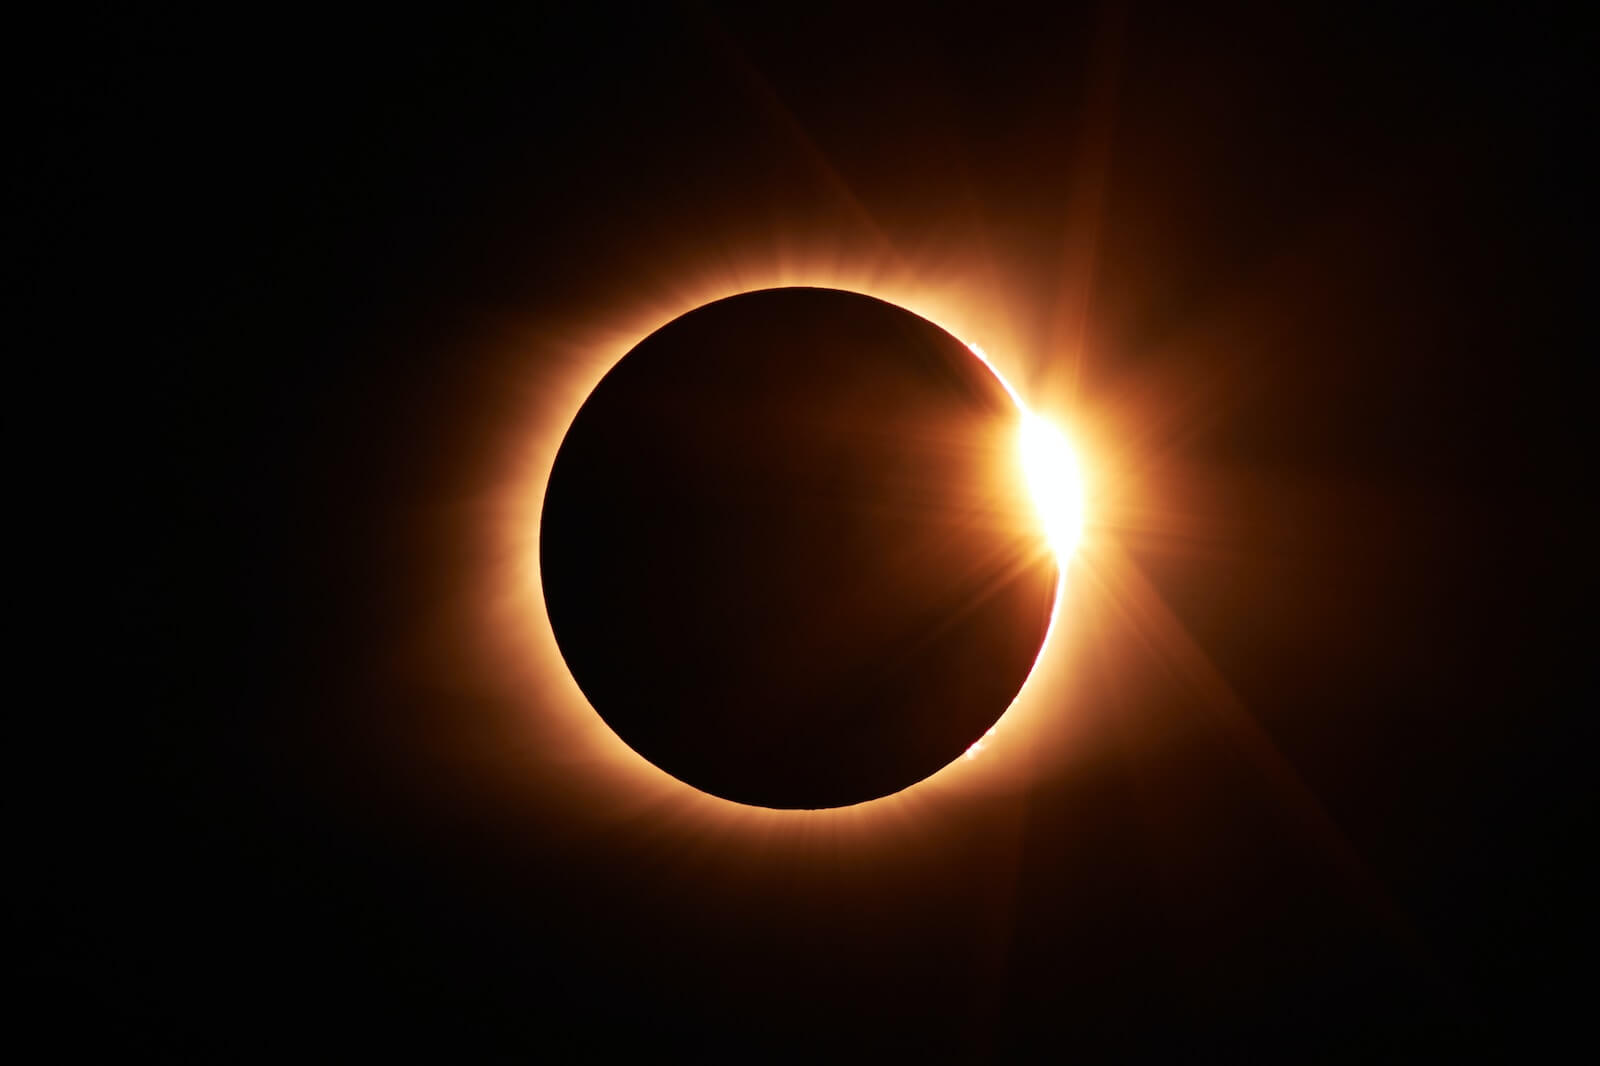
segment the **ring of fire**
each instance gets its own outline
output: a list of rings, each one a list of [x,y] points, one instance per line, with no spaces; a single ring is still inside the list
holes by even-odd
[[[1048,619],[1038,645],[1027,662],[1017,689],[1011,691],[1017,696],[1025,688],[1053,628],[1064,584],[1064,568],[1078,541],[1083,524],[1083,487],[1077,464],[1064,436],[1045,419],[1028,410],[1015,390],[1000,374],[984,351],[975,345],[966,345],[992,378],[992,382],[1015,407],[1013,428],[1009,433],[1003,449],[1006,465],[1012,467],[1019,483],[1026,486],[1025,493],[1032,512],[1047,541],[1056,566],[1048,603]],[[584,688],[590,707],[601,711],[601,715],[617,729],[616,695],[605,696],[597,703],[594,695],[595,689],[606,687],[596,683],[597,672],[592,663],[579,668],[572,656],[571,643],[565,646],[565,666],[570,679],[584,683],[578,675],[589,679]],[[753,802],[763,807],[788,807],[819,806],[834,808],[849,807],[885,794],[880,785],[876,791],[864,795],[843,793],[846,798],[815,804],[781,801],[774,802],[759,798],[751,799],[749,792],[741,792],[739,787],[714,787],[700,790],[741,802]],[[851,293],[833,291],[830,298],[850,304],[877,305],[924,323],[930,329],[953,342],[947,332],[911,312],[886,302]],[[991,726],[975,743],[964,743],[937,761],[936,765],[944,765],[952,759],[959,763],[971,760],[995,731],[995,727]],[[549,586],[541,585],[545,593],[546,621],[563,610],[570,621],[573,615],[573,607],[563,606],[557,611],[551,611]],[[909,784],[912,789],[929,776],[929,768],[916,772],[913,784],[902,781],[889,790],[898,794]],[[649,763],[659,767],[664,761],[669,772],[676,765],[683,765],[683,755],[672,758],[648,757]],[[636,751],[640,748],[638,726],[633,725],[631,740],[628,729],[617,730]],[[546,505],[554,484],[572,485],[576,479],[569,477],[564,483],[559,477],[553,481],[549,475],[545,479]],[[807,300],[829,295],[829,289],[789,289],[790,293],[808,293]],[[991,716],[996,726],[1005,709],[1015,702],[1013,698],[1005,700]],[[599,390],[590,390],[583,402],[592,406]],[[615,376],[621,361],[614,360],[607,379]],[[985,673],[982,668],[974,669],[970,663],[965,671],[966,675]],[[637,547],[615,553],[620,557],[632,557]],[[686,776],[697,783],[705,779],[703,772]],[[574,432],[582,418],[576,421],[569,420],[568,432]],[[948,649],[938,663],[957,653],[952,649]],[[948,479],[937,477],[924,477],[925,481],[940,482]],[[566,567],[550,572],[564,578]],[[647,404],[645,410],[658,409],[660,404]],[[623,527],[638,523],[624,521],[615,524]],[[569,593],[564,603],[570,604],[576,601]],[[648,581],[649,570],[638,571]],[[761,295],[771,298],[779,294],[774,292]],[[662,383],[658,380],[652,388],[660,389]],[[964,747],[966,760],[959,759]],[[566,560],[573,558],[569,548]],[[950,346],[960,349],[959,341]],[[571,496],[573,491],[567,488],[566,495]],[[656,673],[660,673],[660,662],[656,666]],[[594,530],[584,535],[592,537]],[[568,635],[572,632],[568,621]],[[732,305],[739,301],[727,300]],[[645,342],[640,342],[640,347],[646,347]],[[972,713],[963,708],[961,713]],[[641,583],[636,577],[634,584]],[[971,608],[963,608],[964,613]]]

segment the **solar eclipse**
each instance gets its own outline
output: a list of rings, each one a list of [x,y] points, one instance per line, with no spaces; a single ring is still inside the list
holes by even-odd
[[[540,569],[546,606],[563,659],[591,705],[622,740],[657,767],[702,791],[748,805],[781,808],[842,807],[901,791],[973,749],[1009,706],[1031,671],[1050,624],[1063,563],[1082,519],[1076,471],[1059,431],[1025,409],[980,353],[920,316],[874,297],[832,289],[790,287],[743,293],[697,308],[645,337],[600,381],[568,429],[550,475],[540,522]]]
[[[17,258],[42,327],[18,334],[19,367],[64,370],[63,387],[18,392],[49,418],[25,464],[46,476],[16,507],[70,562],[27,629],[70,653],[16,708],[26,739],[17,907],[28,975],[20,1014],[73,1058],[287,1059],[315,1046],[371,1058],[890,1061],[1533,1059],[1584,1021],[1578,884],[1591,775],[1582,763],[1590,615],[1582,313],[1591,194],[1572,163],[1585,62],[1545,47],[1583,39],[1535,13],[1159,10],[1115,3],[996,13],[699,5],[437,7],[404,17],[173,18],[118,5],[36,37],[49,58],[27,82]]]

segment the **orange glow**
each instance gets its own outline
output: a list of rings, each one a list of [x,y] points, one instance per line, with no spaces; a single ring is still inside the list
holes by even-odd
[[[629,306],[572,313],[564,322],[516,323],[497,343],[532,352],[521,436],[502,478],[491,551],[502,562],[486,577],[485,647],[511,701],[525,709],[508,727],[523,735],[513,742],[543,788],[557,789],[564,809],[592,810],[602,820],[653,809],[716,831],[767,839],[773,833],[807,835],[825,824],[827,834],[872,835],[891,824],[903,832],[929,812],[998,789],[1010,790],[1034,774],[1030,767],[1062,757],[1061,734],[1073,732],[1070,703],[1063,700],[1077,650],[1060,639],[1064,622],[1069,555],[1088,544],[1080,459],[1049,446],[1037,454],[1041,471],[1057,470],[1072,477],[1067,490],[1052,490],[1048,472],[1034,491],[1042,513],[1068,516],[1050,539],[1062,569],[1051,619],[1033,670],[1006,712],[964,756],[901,792],[849,807],[816,811],[772,810],[741,805],[705,794],[645,761],[616,736],[588,704],[558,651],[544,606],[539,568],[539,515],[551,467],[567,428],[601,377],[645,336],[695,307],[742,292],[782,286],[817,286],[859,292],[905,307],[958,337],[982,336],[993,344],[995,355],[969,343],[1028,415],[1015,385],[1045,358],[1024,356],[1026,338],[993,287],[974,288],[966,277],[918,277],[903,263],[847,268],[842,257],[827,257],[809,269],[789,262],[734,268],[707,277],[704,263],[681,272],[667,291],[659,286],[668,273],[653,273]],[[1070,510],[1044,511],[1050,499],[1069,501]],[[1045,748],[1038,748],[1041,727],[1056,735]]]

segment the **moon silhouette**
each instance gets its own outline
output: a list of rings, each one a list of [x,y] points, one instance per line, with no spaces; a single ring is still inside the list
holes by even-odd
[[[546,609],[562,656],[588,702],[625,743],[655,766],[697,789],[739,803],[777,809],[848,806],[903,790],[960,757],[999,719],[1025,682],[1046,634],[1057,588],[1058,562],[1030,498],[1017,451],[1023,413],[994,372],[955,337],[910,311],[865,295],[829,289],[783,288],[745,293],[695,308],[646,337],[612,368],[582,405],[556,455],[542,507],[539,550]]]

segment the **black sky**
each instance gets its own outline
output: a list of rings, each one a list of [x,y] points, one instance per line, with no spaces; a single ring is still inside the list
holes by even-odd
[[[1573,726],[1594,700],[1583,667],[1593,485],[1585,454],[1584,226],[1593,200],[1574,171],[1586,110],[1573,28],[1538,13],[1172,12],[1131,5],[1039,15],[992,5],[899,12],[677,7],[568,12],[526,5],[493,13],[84,13],[42,33],[24,101],[20,253],[24,303],[44,311],[40,360],[65,374],[38,454],[68,496],[69,662],[34,712],[51,725],[26,802],[20,932],[45,946],[25,964],[53,1041],[208,1061],[356,1054],[460,1059],[596,1056],[641,1040],[668,1056],[970,1059],[1523,1057],[1581,1022],[1584,921],[1575,884],[1590,792]],[[1112,531],[1282,760],[1268,763],[1195,697],[1191,676],[1132,620],[1104,632],[1084,754],[1038,781],[826,869],[774,854],[757,870],[728,842],[650,823],[586,819],[555,785],[502,788],[508,755],[462,756],[500,711],[455,620],[479,564],[469,506],[494,489],[521,402],[508,384],[543,359],[541,324],[598,317],[691,262],[798,235],[859,256],[983,267],[1004,286],[1038,351],[1085,337],[1080,371],[1042,357],[1027,391],[1077,378],[1077,410],[1115,431],[1144,509]],[[484,340],[510,322],[534,338],[514,353]]]

